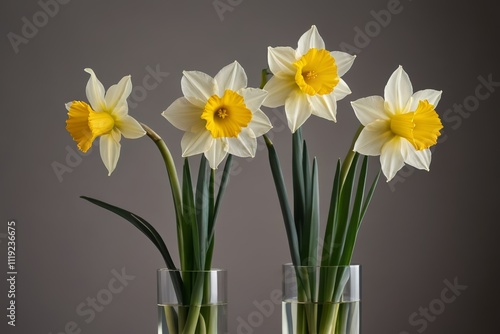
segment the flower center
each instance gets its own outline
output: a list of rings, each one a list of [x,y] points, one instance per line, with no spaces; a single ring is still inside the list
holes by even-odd
[[[417,109],[413,112],[399,114],[392,116],[390,123],[390,128],[393,133],[410,141],[416,150],[421,150],[426,149],[436,144],[441,130],[443,126],[437,113],[432,105],[426,100],[420,100]]]
[[[100,112],[96,112],[91,109],[88,119],[89,127],[91,130],[94,137],[95,138],[102,135],[109,133],[114,127],[115,121],[112,115],[105,111]]]
[[[252,113],[245,105],[243,97],[237,93],[231,90],[226,90],[221,98],[216,95],[211,96],[207,102],[201,117],[202,119],[206,120],[206,129],[211,132],[212,138],[233,137],[237,137],[241,130],[249,124],[252,118]]]
[[[228,115],[227,110],[223,108],[222,108],[217,111],[217,116],[223,119],[227,117]]]
[[[307,53],[294,63],[297,70],[295,76],[295,80],[300,89],[305,93],[309,95],[323,95],[331,93],[340,80],[338,74],[335,60],[327,50],[323,49],[319,50],[315,48],[311,48]]]

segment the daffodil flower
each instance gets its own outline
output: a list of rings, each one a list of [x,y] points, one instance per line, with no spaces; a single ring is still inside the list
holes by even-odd
[[[121,79],[118,84],[112,86],[105,92],[103,85],[97,78],[93,70],[87,67],[85,71],[91,75],[86,87],[86,92],[87,98],[91,105],[82,101],[75,101],[67,103],[66,107],[68,111],[68,118],[66,122],[66,128],[76,142],[79,149],[83,152],[87,152],[96,138],[100,136],[100,155],[110,175],[115,168],[119,158],[121,145],[120,143],[121,135],[127,138],[135,139],[147,134],[142,127],[135,119],[128,115],[128,110],[127,97],[131,94],[132,86],[130,76],[126,76]]]
[[[375,156],[380,155],[382,171],[389,182],[406,163],[419,169],[429,170],[431,160],[431,152],[429,148],[437,143],[437,139],[443,126],[435,109],[441,97],[442,91],[429,89],[413,92],[412,84],[407,73],[400,67],[392,74],[385,88],[384,95],[385,99],[380,96],[373,96],[360,99],[351,103],[357,117],[364,127],[354,145],[354,150],[365,155]]]
[[[267,107],[274,108],[284,105],[289,128],[293,133],[313,114],[322,118],[336,122],[337,101],[342,99],[351,92],[348,86],[341,77],[348,71],[354,62],[355,56],[339,51],[332,52],[325,50],[325,44],[315,25],[300,37],[296,51],[290,47],[268,47],[268,63],[273,76],[263,88],[270,94],[263,104]]]
[[[170,105],[162,114],[172,125],[185,132],[181,141],[182,153],[183,157],[204,153],[212,169],[216,169],[227,154],[243,157],[254,157],[257,146],[257,138],[270,130],[272,126],[267,116],[259,109],[267,94],[264,90],[253,88],[247,88],[247,77],[244,70],[239,63],[235,61],[221,69],[217,75],[213,78],[206,74],[198,71],[184,71],[181,82],[181,86],[184,97],[179,98]]]

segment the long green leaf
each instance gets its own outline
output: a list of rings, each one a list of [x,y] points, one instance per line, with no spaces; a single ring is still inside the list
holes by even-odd
[[[314,227],[310,224],[314,223],[311,221],[312,205],[312,180],[310,168],[309,157],[306,143],[303,139],[302,144],[302,159],[299,172],[303,181],[303,188],[300,190],[303,201],[301,211],[301,221],[300,226],[301,230],[299,238],[300,253],[302,265],[313,265],[310,253],[311,239],[311,233],[313,233]],[[295,217],[296,221],[297,217]]]
[[[304,231],[306,205],[306,191],[304,178],[309,176],[304,175],[303,167],[303,140],[301,128],[299,128],[292,136],[292,167],[293,183],[294,205],[294,212],[295,228],[297,232],[297,236],[300,249],[303,250],[305,246],[307,249],[307,241],[304,240]],[[301,255],[308,254],[301,251]]]
[[[363,160],[362,167],[359,175],[358,180],[357,188],[353,205],[351,209],[351,215],[347,233],[341,260],[339,265],[349,265],[351,260],[358,232],[359,225],[360,221],[359,221],[361,213],[366,182],[366,177],[368,165],[368,158],[366,155]]]
[[[205,267],[205,259],[208,248],[208,240],[209,208],[209,187],[207,177],[208,175],[207,160],[202,154],[199,170],[196,189],[196,196],[195,200],[196,206],[196,210],[199,238],[200,255],[201,261],[198,269],[201,270]]]
[[[308,257],[304,265],[313,266],[317,265],[320,222],[319,192],[318,177],[318,166],[316,158],[313,160],[312,173],[310,177],[308,196],[307,214],[308,222],[307,230],[309,230],[308,241]],[[317,282],[316,275],[317,274],[315,270],[311,270],[309,278],[310,290],[311,296],[315,296],[318,288],[316,282]]]
[[[331,196],[326,228],[324,237],[323,248],[322,260],[321,264],[324,266],[330,265],[331,261],[332,253],[334,249],[334,232],[337,228],[338,214],[337,215],[340,189],[341,165],[340,159],[337,163],[336,171],[334,178]]]
[[[215,228],[214,228],[217,218],[221,202],[230,178],[231,170],[232,165],[233,155],[229,154],[226,159],[226,161],[223,172],[214,207],[212,220],[213,220],[211,228],[209,231],[209,240],[212,240],[214,234]]]
[[[378,182],[380,175],[381,171],[379,171],[376,176],[369,191],[365,200],[363,206],[359,220],[359,225],[361,222],[364,217],[365,214],[369,204],[371,200]],[[359,226],[358,227],[359,230]]]
[[[309,248],[308,252],[309,256],[309,261],[310,265],[317,265],[318,249],[320,226],[320,208],[318,171],[318,166],[316,158],[312,160],[313,162],[312,172],[310,186],[310,194],[311,202],[308,206],[308,215],[310,222],[309,228],[310,232],[309,239]]]
[[[294,219],[291,212],[288,200],[287,192],[283,177],[279,159],[274,146],[267,136],[264,135],[264,137],[268,151],[269,160],[273,178],[275,185],[279,201],[283,217],[288,240],[292,261],[295,266],[299,266],[300,264],[299,246],[296,232]]]
[[[183,248],[179,250],[183,270],[195,270],[195,263],[200,263],[199,254],[199,238],[197,228],[197,219],[196,215],[193,190],[190,167],[188,158],[185,158],[183,168],[182,192],[183,210],[183,220],[179,226],[181,230],[181,237],[184,239]]]
[[[356,171],[356,166],[359,155],[357,152],[354,156],[344,182],[341,186],[338,211],[338,220],[337,227],[334,232],[335,237],[334,248],[331,265],[339,265],[343,250],[344,250],[346,236],[348,228],[349,218],[349,212],[351,205],[351,199]]]
[[[81,198],[116,214],[129,222],[149,238],[158,249],[165,261],[167,268],[171,270],[175,270],[177,269],[163,240],[154,227],[141,217],[124,209],[90,197],[85,196],[81,196]],[[178,274],[173,281],[179,302],[183,300],[183,287],[182,280]]]

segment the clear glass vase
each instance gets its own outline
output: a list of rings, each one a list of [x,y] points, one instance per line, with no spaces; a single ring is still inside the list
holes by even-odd
[[[203,271],[187,271],[160,269],[157,271],[158,327],[158,334],[196,334],[200,333],[211,334],[227,334],[227,271],[218,269]]]
[[[298,267],[286,263],[283,267],[282,327],[282,334],[361,334],[361,327],[360,323],[361,317],[360,305],[361,301],[361,269],[360,265],[340,266],[308,266]]]

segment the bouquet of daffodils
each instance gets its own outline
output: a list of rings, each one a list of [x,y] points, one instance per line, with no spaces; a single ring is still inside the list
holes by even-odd
[[[91,75],[86,87],[87,102],[75,101],[66,104],[68,115],[66,128],[76,142],[79,149],[85,153],[91,146],[94,140],[100,137],[100,154],[109,174],[113,172],[119,158],[122,134],[125,138],[137,138],[147,135],[155,144],[164,160],[174,202],[180,267],[180,272],[162,238],[153,226],[137,214],[90,197],[83,198],[124,218],[147,236],[160,252],[168,269],[172,270],[172,280],[179,305],[187,306],[178,311],[165,307],[166,333],[180,333],[187,334],[202,333],[217,334],[217,308],[202,308],[207,291],[205,271],[211,269],[214,244],[215,225],[224,191],[228,183],[233,155],[241,157],[254,157],[257,146],[257,138],[272,129],[270,121],[260,108],[267,94],[263,89],[247,88],[247,77],[243,69],[236,61],[224,67],[215,77],[196,71],[184,71],[181,83],[183,95],[175,101],[161,114],[178,129],[185,131],[181,143],[184,160],[181,186],[173,158],[167,146],[160,136],[148,126],[138,122],[128,114],[127,97],[131,94],[132,87],[130,75],[123,77],[118,84],[112,86],[106,91],[91,69],[85,69]],[[204,153],[200,163],[196,184],[192,180],[188,157]],[[215,183],[215,169],[227,157],[218,190]]]
[[[229,179],[232,157],[255,157],[257,138],[263,136],[268,149],[270,165],[283,215],[293,265],[296,269],[299,305],[294,312],[293,334],[332,334],[348,332],[351,310],[342,308],[342,290],[348,278],[345,269],[351,262],[358,231],[377,184],[378,174],[367,191],[368,156],[380,156],[381,170],[388,182],[406,164],[428,171],[431,159],[430,147],[436,144],[442,125],[435,110],[442,92],[430,89],[414,92],[408,74],[400,67],[391,75],[384,91],[384,96],[370,96],[351,103],[361,126],[353,136],[353,144],[343,161],[338,161],[332,188],[330,206],[322,243],[320,235],[318,164],[315,157],[311,164],[301,128],[312,114],[336,122],[337,102],[352,93],[342,77],[351,67],[356,57],[343,52],[327,51],[317,28],[313,26],[298,40],[298,47],[269,47],[268,52],[268,68],[263,71],[261,88],[247,88],[247,76],[237,61],[224,67],[213,77],[199,71],[184,71],[181,83],[183,96],[174,101],[162,114],[175,127],[185,132],[181,141],[184,162],[180,182],[174,160],[166,144],[155,131],[128,115],[127,99],[132,89],[130,76],[126,76],[106,91],[91,69],[85,69],[91,75],[86,88],[88,102],[74,101],[66,104],[68,111],[67,129],[82,151],[87,152],[95,139],[100,138],[100,155],[110,175],[119,160],[121,137],[138,138],[147,135],[157,146],[165,164],[174,204],[179,254],[179,268],[175,263],[160,235],[151,224],[137,214],[90,197],[83,198],[124,218],[148,237],[159,250],[171,274],[177,300],[187,308],[177,311],[165,308],[166,332],[189,334],[202,333],[217,334],[215,310],[202,308],[207,290],[204,276],[195,272],[211,269],[216,220],[223,195]],[[272,127],[268,117],[260,110],[261,106],[273,108],[283,106],[292,135],[293,209],[289,200],[277,152],[266,134]],[[196,183],[192,180],[188,157],[202,153]],[[215,169],[226,159],[219,186],[215,185]],[[319,267],[321,272],[307,271],[307,267]],[[361,170],[356,171],[362,154]]]
[[[358,320],[349,305],[342,303],[342,291],[349,278],[348,273],[358,232],[362,221],[377,184],[378,174],[366,194],[366,183],[368,167],[368,156],[380,156],[381,170],[389,182],[406,163],[419,169],[429,170],[431,159],[430,147],[435,144],[443,126],[435,110],[442,92],[430,89],[414,92],[409,78],[401,66],[391,75],[384,91],[384,97],[372,96],[360,99],[351,103],[355,113],[361,124],[358,131],[353,135],[353,144],[343,161],[339,160],[333,180],[330,205],[323,238],[320,237],[319,195],[318,186],[318,164],[315,157],[310,164],[306,142],[302,136],[301,127],[312,114],[336,122],[337,102],[352,92],[341,77],[350,69],[355,57],[343,52],[325,50],[325,44],[316,27],[312,27],[299,38],[297,50],[290,47],[270,47],[268,51],[268,64],[273,77],[267,82],[267,75],[261,86],[270,94],[263,105],[274,108],[284,106],[289,128],[292,133],[293,214],[288,196],[277,153],[271,141],[265,136],[271,168],[284,220],[292,261],[297,277],[297,307],[293,313],[294,320],[284,319],[283,333],[310,334],[358,333],[359,326],[352,323]],[[360,155],[364,155],[360,171],[356,171]]]

